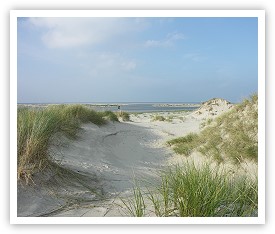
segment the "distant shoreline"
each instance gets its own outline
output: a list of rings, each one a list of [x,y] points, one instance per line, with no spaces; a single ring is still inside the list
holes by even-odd
[[[122,111],[132,113],[144,113],[149,112],[147,113],[156,112],[166,112],[189,111],[193,111],[200,107],[201,105],[197,103],[88,103],[84,103],[80,105],[83,105],[93,109],[97,111],[111,111],[115,112],[118,111]],[[46,108],[47,106],[60,105],[75,105],[73,104],[68,103],[64,104],[18,104],[17,103],[18,107],[41,108]]]

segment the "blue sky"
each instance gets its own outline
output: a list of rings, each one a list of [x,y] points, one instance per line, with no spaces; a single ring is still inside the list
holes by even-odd
[[[18,82],[17,86],[19,103],[32,103],[91,102],[198,102],[207,100],[214,97],[220,97],[236,103],[258,90],[258,43],[257,18],[18,18]]]

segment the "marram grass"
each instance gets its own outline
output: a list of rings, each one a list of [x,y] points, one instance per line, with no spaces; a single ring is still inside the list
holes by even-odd
[[[239,163],[247,159],[257,162],[258,158],[258,97],[255,93],[250,99],[244,100],[241,104],[237,105],[230,111],[220,116],[206,124],[204,124],[202,131],[198,134],[191,133],[186,136],[174,139],[167,142],[173,148],[176,153],[187,156],[196,150],[209,157],[211,157],[220,162],[228,159],[236,163]]]
[[[158,115],[156,115],[152,117],[152,121],[165,121],[166,120],[164,116]]]
[[[52,105],[43,109],[21,108],[18,109],[17,118],[17,163],[18,169],[17,171],[18,179],[24,180],[28,183],[31,177],[34,172],[43,170],[49,163],[48,149],[52,139],[56,133],[61,133],[70,138],[76,138],[81,124],[90,122],[99,125],[106,124],[106,119],[114,121],[117,121],[115,114],[108,112],[97,112],[82,105]]]
[[[121,112],[117,112],[117,116],[123,120],[121,121],[130,121],[130,114],[127,112],[119,111]]]
[[[135,187],[133,199],[123,203],[131,216],[146,216],[146,214],[153,214],[159,217],[167,217],[171,216],[182,217],[246,217],[257,216],[258,212],[258,192],[257,179],[252,179],[243,175],[241,176],[235,176],[227,172],[218,166],[212,167],[206,164],[198,166],[189,162],[183,165],[171,167],[162,173],[161,177],[161,181],[159,185],[153,188],[147,189],[147,193],[141,192],[141,187]],[[144,204],[145,199],[148,203]]]

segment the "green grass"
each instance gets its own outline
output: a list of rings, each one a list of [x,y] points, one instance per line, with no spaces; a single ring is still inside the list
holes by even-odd
[[[173,146],[174,151],[179,154],[185,155],[186,156],[190,155],[196,146],[197,144],[198,138],[198,134],[193,133],[189,133],[189,134],[183,137],[176,138],[169,141],[166,143],[170,146]]]
[[[155,215],[166,217],[170,216],[191,217],[244,217],[257,216],[258,210],[258,190],[257,181],[244,176],[234,176],[217,166],[210,167],[207,163],[200,166],[196,166],[190,162],[180,166],[169,167],[161,176],[161,184],[149,190],[148,194],[142,194],[140,188],[135,188],[135,191],[139,191],[138,198],[135,197],[131,204],[135,204],[135,201],[144,201],[147,197],[150,203],[141,207],[143,216],[146,211],[146,207],[153,207]],[[132,212],[132,216],[137,216],[136,212]]]
[[[130,114],[128,112],[124,112],[120,111],[122,112],[117,112],[117,116],[123,120],[124,121],[130,121]]]
[[[168,144],[173,147],[176,153],[185,155],[189,155],[192,151],[196,150],[207,156],[215,159],[219,162],[221,162],[228,159],[236,163],[239,163],[247,159],[257,162],[258,158],[258,95],[251,95],[250,99],[244,100],[241,104],[237,105],[230,111],[210,121],[208,120],[202,124],[203,130],[197,135],[192,133],[184,137],[182,137],[169,141]]]
[[[173,115],[172,114],[168,115],[167,117],[165,117],[161,115],[156,115],[152,116],[151,122],[152,121],[166,121],[171,123],[171,121],[172,123],[174,119],[178,119],[182,121],[183,122],[185,121],[185,117],[180,116],[179,118],[177,115]]]
[[[105,111],[101,113],[103,114],[102,115],[104,119],[114,122],[119,122],[117,115],[113,112],[111,111]]]
[[[208,119],[204,121],[200,124],[200,128],[202,129],[207,126],[208,126],[212,123],[213,119]]]
[[[170,169],[169,174],[169,185],[171,193],[171,198],[173,205],[179,216],[200,217],[247,216],[251,216],[257,208],[257,183],[250,182],[246,177],[235,178],[230,176],[218,168],[211,169],[207,164],[197,168],[194,164],[187,164],[183,166]]]
[[[123,204],[126,209],[127,213],[131,216],[137,217],[141,217],[145,216],[146,205],[145,204],[144,197],[139,185],[138,185],[136,181],[135,180],[135,185],[133,189],[133,199],[128,199],[130,198],[125,199],[121,198],[120,200],[121,200]]]
[[[165,121],[166,120],[165,117],[164,117],[160,115],[155,115],[152,119],[152,121]]]
[[[93,110],[82,105],[52,105],[42,109],[22,108],[18,108],[17,119],[17,153],[18,179],[25,180],[27,184],[31,179],[33,173],[44,170],[49,163],[48,149],[52,139],[56,133],[61,133],[68,137],[73,139],[77,137],[77,133],[82,123],[86,123],[90,122],[98,125],[102,125],[106,123],[105,117],[116,121],[112,113],[106,112],[101,113]]]
[[[219,117],[212,120],[206,120],[202,125],[202,130],[199,134],[189,133],[188,135],[168,141],[167,144],[172,147],[176,153],[188,156],[194,151],[198,151],[210,158],[214,159],[217,164],[204,164],[197,166],[193,163],[187,162],[180,166],[170,167],[161,174],[159,186],[147,188],[147,193],[138,193],[139,199],[145,200],[150,202],[143,207],[143,214],[148,213],[147,208],[153,209],[156,216],[207,217],[253,217],[258,215],[258,183],[257,176],[229,172],[220,162],[227,160],[239,163],[245,160],[251,160],[257,163],[258,155],[258,96],[255,94]],[[238,164],[234,169],[238,170]],[[136,204],[138,198],[134,198]],[[134,188],[140,190],[140,188]]]

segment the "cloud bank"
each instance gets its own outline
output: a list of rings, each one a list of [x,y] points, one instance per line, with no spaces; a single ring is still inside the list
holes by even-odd
[[[42,40],[45,45],[50,48],[66,48],[87,45],[93,45],[110,40],[111,39],[128,31],[134,29],[131,26],[131,21],[133,21],[136,26],[140,25],[133,20],[121,18],[63,18],[61,17],[57,18],[51,17],[53,18],[29,18],[29,22],[31,25],[41,29],[43,29]]]

